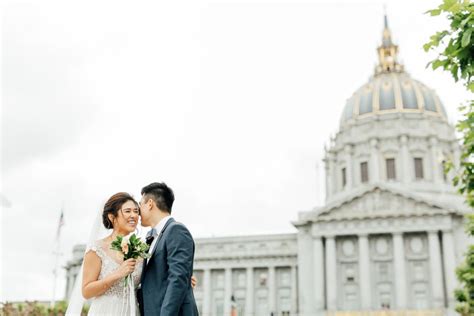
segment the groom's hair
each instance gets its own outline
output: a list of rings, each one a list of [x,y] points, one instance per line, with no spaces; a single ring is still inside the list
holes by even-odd
[[[160,183],[155,182],[148,185],[142,188],[141,193],[145,198],[145,200],[152,199],[160,210],[165,211],[171,214],[173,202],[174,202],[174,194],[171,188],[168,187],[164,182]]]

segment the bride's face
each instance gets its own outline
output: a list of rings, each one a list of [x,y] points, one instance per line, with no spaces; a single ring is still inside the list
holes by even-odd
[[[122,206],[117,215],[119,215],[113,220],[114,230],[121,232],[127,232],[127,234],[133,232],[136,228],[138,223],[139,217],[139,209],[137,205],[132,201],[126,201]]]

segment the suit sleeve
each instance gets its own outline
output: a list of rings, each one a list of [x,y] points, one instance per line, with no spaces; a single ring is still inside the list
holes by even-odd
[[[191,283],[190,279],[192,274],[192,270],[194,251],[194,242],[190,233],[187,228],[180,224],[170,227],[169,237],[166,241],[167,253],[167,260],[169,272],[168,277],[168,284],[166,290],[160,315],[163,316],[173,316],[178,315],[179,310],[188,291]]]

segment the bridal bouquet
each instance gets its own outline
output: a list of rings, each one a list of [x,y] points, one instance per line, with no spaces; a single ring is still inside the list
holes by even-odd
[[[123,256],[124,256],[124,260],[141,258],[145,259],[150,257],[149,253],[148,255],[149,246],[134,234],[133,233],[130,237],[126,237],[119,235],[117,237],[111,244],[111,249],[117,251],[122,252]],[[129,277],[131,282],[131,274],[124,279],[124,285],[127,286]]]

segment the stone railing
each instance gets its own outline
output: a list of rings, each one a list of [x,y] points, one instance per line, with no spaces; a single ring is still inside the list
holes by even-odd
[[[443,316],[444,314],[443,310],[379,310],[377,311],[341,311],[327,312],[325,316]]]

